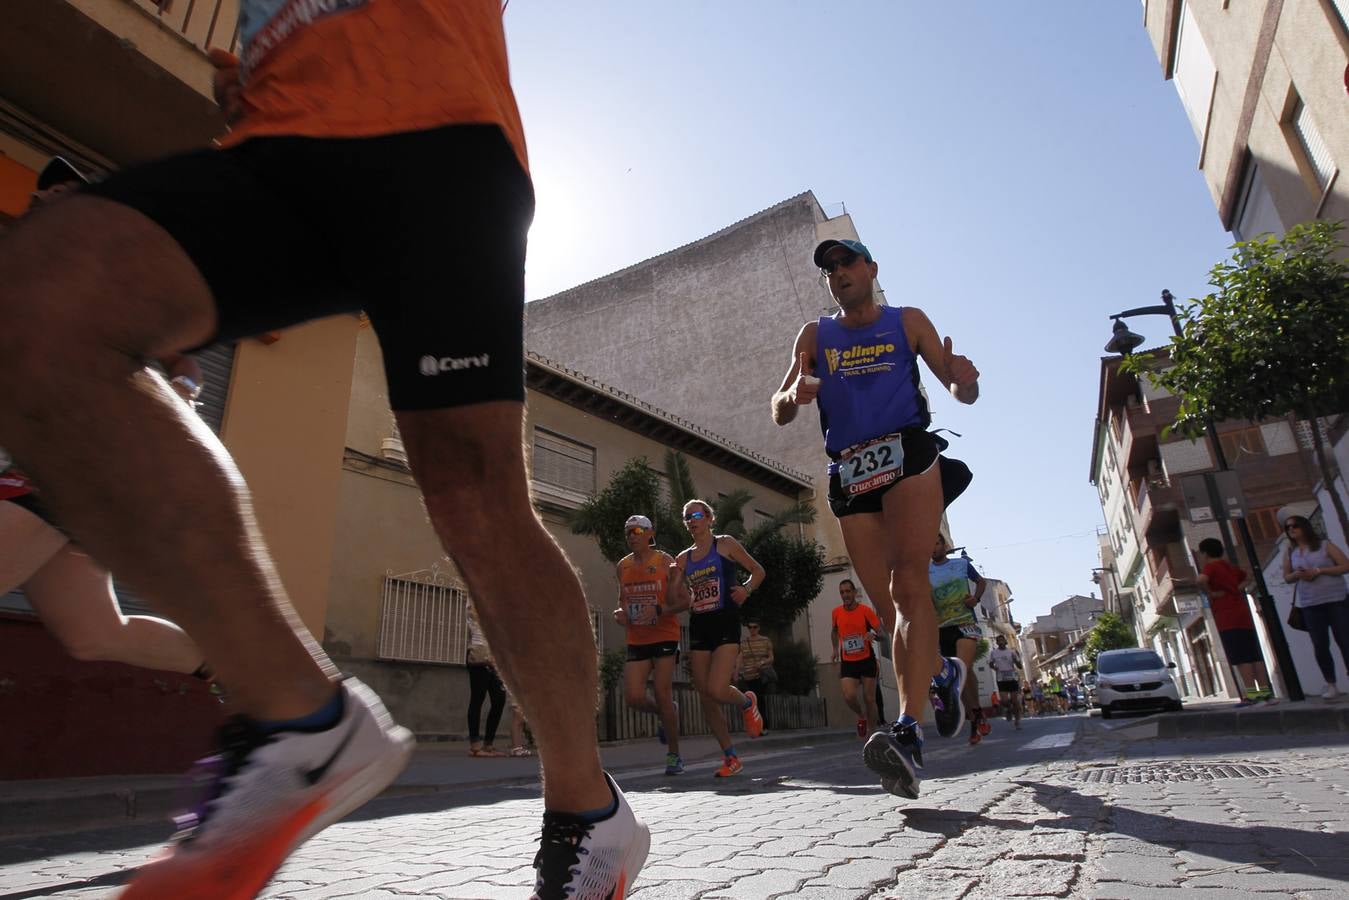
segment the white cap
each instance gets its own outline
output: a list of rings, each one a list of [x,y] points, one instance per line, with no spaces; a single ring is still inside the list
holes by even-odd
[[[653,530],[653,526],[649,518],[641,515],[633,515],[626,520],[624,527],[625,531],[633,527],[640,527],[649,530]]]

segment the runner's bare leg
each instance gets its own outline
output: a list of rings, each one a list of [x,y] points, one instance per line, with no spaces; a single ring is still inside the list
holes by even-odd
[[[585,598],[574,570],[538,517],[531,501],[522,443],[523,403],[496,401],[461,407],[396,413],[400,431],[435,530],[467,582],[496,665],[512,696],[521,705],[537,743],[544,776],[544,803],[549,810],[577,812],[605,808],[613,799],[601,768],[595,724],[598,695],[597,653]],[[503,550],[502,534],[510,535],[511,551]]]
[[[215,328],[214,302],[205,283],[180,246],[154,222],[127,207],[95,197],[72,196],[28,216],[0,240],[0,312],[8,325],[0,335],[0,386],[8,399],[0,408],[2,442],[43,488],[43,499],[82,547],[191,635],[230,690],[235,706],[258,719],[285,719],[308,714],[332,697],[336,672],[291,608],[259,531],[242,478],[221,442],[143,362],[208,341]]]

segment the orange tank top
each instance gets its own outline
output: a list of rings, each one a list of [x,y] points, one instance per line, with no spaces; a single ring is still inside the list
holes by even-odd
[[[527,160],[523,130],[510,82],[500,0],[241,0],[242,117],[220,143],[229,146],[255,136],[361,137],[428,129],[451,124],[494,124],[500,126],[526,170]]]
[[[672,614],[657,615],[656,606],[664,606],[669,569],[675,561],[667,554],[659,551],[645,562],[640,562],[634,554],[630,554],[619,563],[621,603],[628,617],[627,644],[634,645],[679,641],[680,629],[676,616]]]

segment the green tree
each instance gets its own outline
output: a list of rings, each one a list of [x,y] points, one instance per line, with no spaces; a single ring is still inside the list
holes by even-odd
[[[789,534],[785,526],[814,522],[815,508],[808,503],[798,502],[752,528],[746,529],[744,511],[754,496],[741,489],[714,500],[700,497],[684,455],[668,450],[664,462],[668,496],[662,496],[661,479],[644,457],[632,458],[611,477],[608,483],[571,516],[569,523],[573,533],[595,537],[605,558],[615,563],[629,552],[623,532],[625,519],[635,514],[648,516],[656,529],[656,547],[675,556],[691,543],[682,521],[682,507],[689,499],[704,499],[712,505],[718,533],[734,536],[765,568],[767,577],[742,608],[743,615],[759,617],[765,631],[780,635],[822,589],[825,551],[818,543]]]
[[[1099,614],[1096,619],[1096,623],[1089,633],[1085,643],[1084,655],[1090,666],[1090,670],[1094,671],[1098,655],[1104,651],[1138,646],[1133,630],[1117,615],[1109,612]]]
[[[778,678],[776,689],[780,693],[799,696],[809,695],[818,683],[818,667],[812,650],[804,642],[794,641],[784,641],[774,646],[774,668]]]
[[[1343,530],[1349,534],[1349,517],[1335,484],[1337,466],[1327,447],[1320,418],[1349,410],[1349,273],[1339,224],[1318,220],[1292,227],[1281,240],[1268,235],[1234,245],[1234,257],[1213,267],[1210,274],[1211,293],[1178,309],[1183,334],[1172,339],[1169,366],[1140,355],[1125,362],[1125,370],[1146,376],[1181,399],[1173,427],[1191,438],[1202,434],[1206,420],[1254,420],[1291,415],[1310,423],[1314,455]]]

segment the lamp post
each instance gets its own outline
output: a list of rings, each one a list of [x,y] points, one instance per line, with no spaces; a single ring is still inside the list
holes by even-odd
[[[1236,516],[1235,521],[1257,590],[1257,604],[1291,700],[1300,701],[1305,699],[1274,600],[1268,590],[1255,546],[1244,516]],[[1173,294],[1164,288],[1161,293],[1162,304],[1131,309],[1108,317],[1114,321],[1111,340],[1105,346],[1106,351],[1127,356],[1143,343],[1144,337],[1129,330],[1123,319],[1138,315],[1167,315],[1176,337],[1184,336],[1176,313]],[[1206,416],[1204,422],[1208,440],[1213,452],[1217,471],[1222,472],[1230,470],[1213,421]],[[1233,544],[1225,516],[1219,514],[1218,521],[1226,549],[1231,557],[1235,558]],[[1213,498],[1213,508],[1222,510],[1223,506]],[[1209,490],[1211,495],[1214,489],[1210,483]]]

